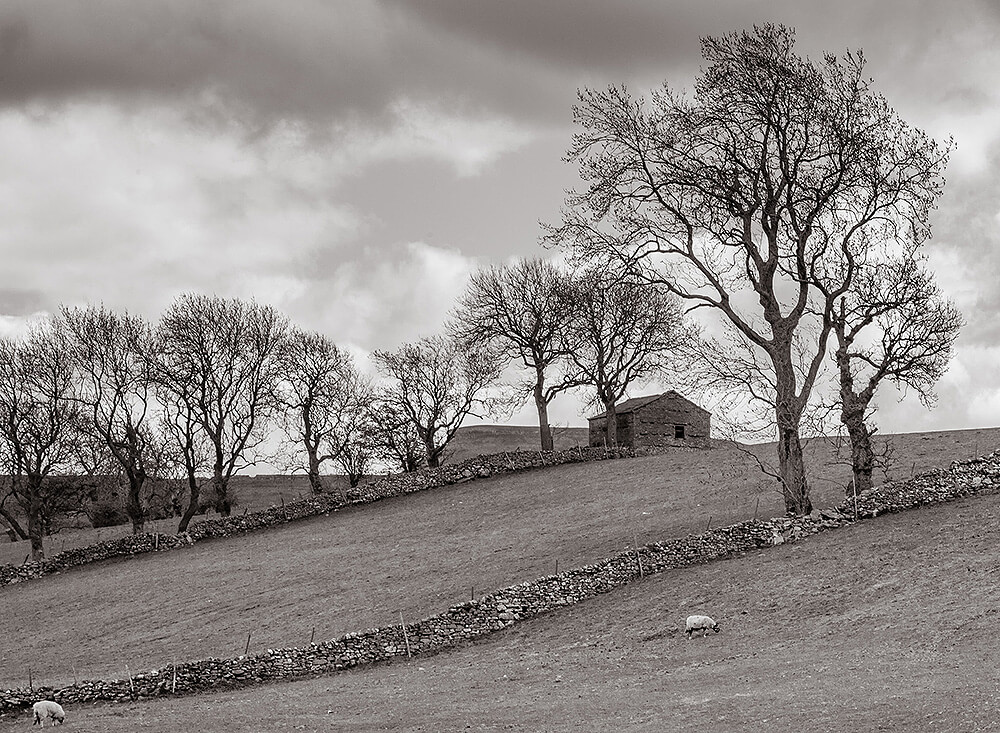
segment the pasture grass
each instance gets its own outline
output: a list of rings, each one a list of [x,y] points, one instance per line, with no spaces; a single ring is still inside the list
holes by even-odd
[[[875,441],[882,446],[888,438],[892,443],[894,456],[886,471],[878,473],[877,480],[897,479],[937,467],[945,466],[952,460],[987,453],[1000,446],[1000,429],[976,429],[972,430],[878,436]],[[230,489],[235,514],[259,510],[311,495],[308,479],[304,474],[280,475],[234,475]],[[454,463],[482,454],[519,450],[538,450],[537,428],[529,426],[476,425],[460,429],[449,449],[449,462]],[[810,478],[814,485],[829,488],[830,483],[841,488],[851,477],[842,459],[834,456],[834,440],[821,438],[807,441],[806,454],[813,471]],[[61,551],[127,535],[132,529],[128,524],[113,527],[65,529],[45,539],[46,554],[51,555]],[[30,544],[26,541],[0,543],[0,564],[22,564],[30,554]],[[567,449],[587,442],[587,428],[556,428],[553,435],[557,449]],[[757,485],[757,490],[772,493],[774,488],[752,464],[745,475],[747,483]],[[147,522],[147,532],[176,533],[177,517]],[[774,462],[772,443],[748,447],[751,451],[770,463]],[[324,478],[330,485],[347,486],[343,476],[329,476]],[[737,502],[750,490],[741,490],[732,499]],[[738,473],[747,467],[741,462],[732,469]],[[205,518],[217,518],[217,514],[209,510]],[[193,524],[204,517],[196,516]],[[846,446],[840,452],[846,456]]]
[[[80,731],[309,731],[592,731],[726,733],[733,731],[797,731],[804,733],[874,731],[993,731],[1000,716],[1000,653],[995,632],[1000,609],[996,547],[1000,539],[1000,495],[987,495],[874,519],[799,542],[693,568],[668,571],[443,653],[316,678],[176,699],[158,699],[132,704],[71,707],[67,724]],[[678,629],[689,612],[708,612],[721,622],[723,632],[687,641]],[[26,727],[28,712],[22,719],[0,721],[0,732]]]
[[[244,536],[201,542],[191,548],[100,563],[0,590],[0,688],[22,686],[29,681],[56,686],[85,678],[124,677],[126,670],[148,670],[186,659],[233,656],[251,650],[300,645],[374,627],[429,616],[470,597],[607,557],[629,546],[685,535],[752,517],[782,514],[781,497],[747,454],[730,446],[711,450],[677,451],[641,458],[567,465],[474,481],[382,501]],[[828,441],[815,441],[808,447],[816,506],[839,502],[849,471],[831,459]],[[909,437],[915,471],[971,454],[968,431]],[[975,440],[1000,437],[999,430]],[[767,455],[771,446],[756,447]]]

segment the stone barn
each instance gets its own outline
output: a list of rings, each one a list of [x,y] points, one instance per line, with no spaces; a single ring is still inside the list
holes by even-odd
[[[660,394],[630,399],[616,406],[617,439],[618,445],[636,448],[654,448],[670,446],[710,447],[710,413],[676,392],[668,391]],[[602,448],[606,443],[606,413],[589,418],[589,446]]]

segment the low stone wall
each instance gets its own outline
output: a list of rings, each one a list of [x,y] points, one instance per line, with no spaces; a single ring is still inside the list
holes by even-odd
[[[227,517],[197,521],[183,534],[148,533],[127,536],[61,552],[40,561],[32,561],[19,565],[0,565],[0,587],[41,577],[73,567],[103,560],[183,547],[204,539],[239,535],[279,525],[287,522],[326,514],[352,504],[363,504],[414,492],[491,476],[562,464],[635,456],[630,449],[578,448],[559,451],[519,451],[480,456],[457,464],[378,478],[350,492],[348,503],[333,495],[325,494],[292,501],[261,511]]]
[[[121,702],[159,696],[240,687],[256,683],[323,674],[411,655],[427,654],[500,630],[519,622],[595,596],[654,573],[728,557],[790,541],[853,522],[854,501],[801,518],[784,517],[745,522],[696,535],[648,545],[623,552],[601,562],[512,586],[411,624],[374,629],[301,648],[282,649],[231,659],[208,659],[166,667],[123,680],[85,681],[60,689],[43,688],[0,691],[0,714],[22,710],[44,696],[66,705],[102,701]],[[977,493],[992,493],[1000,490],[1000,451],[984,458],[954,464],[947,470],[930,472],[901,483],[884,486],[858,497],[859,519],[929,504],[941,503]]]

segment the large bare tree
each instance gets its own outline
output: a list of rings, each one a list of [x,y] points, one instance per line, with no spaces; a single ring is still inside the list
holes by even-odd
[[[176,400],[191,400],[195,417],[211,446],[213,502],[217,512],[228,516],[232,510],[227,486],[234,472],[253,464],[255,450],[264,442],[270,422],[278,410],[276,391],[283,364],[283,346],[287,330],[287,320],[271,307],[241,300],[195,294],[183,294],[176,299],[162,316],[158,330],[161,370],[175,377],[163,381]]]
[[[852,285],[855,268],[879,242],[906,238],[917,244],[929,236],[928,215],[941,191],[950,144],[942,146],[902,120],[873,87],[860,52],[809,60],[794,53],[794,32],[787,27],[767,25],[701,42],[705,63],[690,97],[665,86],[647,99],[633,96],[623,87],[583,91],[574,113],[578,128],[567,159],[578,163],[587,189],[569,195],[565,224],[552,237],[571,246],[580,257],[619,261],[650,282],[661,283],[695,308],[706,308],[720,317],[769,365],[779,470],[787,510],[799,514],[812,511],[800,439],[800,425],[828,349],[834,304]]]
[[[0,439],[4,444],[3,454],[11,480],[10,489],[26,520],[33,560],[44,557],[44,542],[46,505],[58,501],[58,493],[66,489],[69,483],[50,481],[53,475],[71,470],[76,452],[75,443],[79,428],[79,405],[74,399],[73,369],[66,346],[48,322],[35,328],[24,341],[0,340]],[[9,522],[15,518],[5,515]]]
[[[451,338],[435,336],[422,339],[415,343],[405,344],[395,351],[374,351],[374,361],[387,380],[382,396],[390,412],[405,417],[416,432],[423,446],[428,467],[437,467],[441,464],[444,450],[466,418],[489,412],[501,402],[487,393],[487,388],[497,382],[502,366],[496,359],[480,350],[468,347]]]
[[[564,362],[572,345],[567,343],[566,334],[574,309],[567,295],[569,276],[549,261],[536,258],[482,269],[473,274],[453,315],[452,330],[459,339],[478,348],[492,349],[500,357],[509,361],[517,360],[531,373],[524,390],[533,396],[539,420],[541,450],[553,450],[553,441],[548,419],[548,406],[557,395],[574,385],[557,375],[553,379],[553,368]]]
[[[150,327],[143,318],[127,313],[117,314],[101,306],[89,306],[82,308],[63,307],[55,321],[70,356],[78,385],[75,396],[87,420],[87,431],[102,443],[128,482],[124,506],[135,534],[143,531],[147,512],[144,502],[143,487],[153,468],[155,447],[152,443],[153,393],[153,341]]]
[[[606,416],[606,438],[609,445],[617,445],[616,405],[634,384],[647,381],[668,371],[677,350],[685,342],[695,337],[694,331],[685,324],[679,299],[660,286],[638,281],[618,273],[594,269],[579,274],[574,278],[570,293],[575,315],[566,328],[567,350],[572,384],[588,386],[594,390],[593,403],[603,408]]]
[[[323,463],[336,461],[346,449],[351,449],[351,455],[356,458],[360,456],[352,443],[362,438],[358,431],[365,420],[372,394],[372,387],[358,372],[349,354],[341,350],[325,335],[293,328],[286,342],[285,367],[279,394],[286,411],[283,422],[286,435],[305,450],[309,482],[315,493],[324,491],[321,469]]]
[[[835,360],[837,365],[841,418],[850,439],[855,492],[859,493],[871,488],[875,454],[872,444],[873,429],[869,417],[870,407],[880,385],[885,381],[914,390],[926,406],[935,400],[933,386],[946,370],[952,354],[952,347],[963,324],[963,318],[955,306],[943,297],[931,274],[910,257],[875,263],[858,270],[853,288],[840,298],[833,313],[833,326],[836,337]]]

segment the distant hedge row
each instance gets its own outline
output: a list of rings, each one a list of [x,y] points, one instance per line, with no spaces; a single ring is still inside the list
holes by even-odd
[[[854,522],[853,499],[829,510],[817,511],[807,517],[749,521],[662,543],[653,543],[618,554],[601,562],[516,585],[459,605],[415,623],[383,627],[300,648],[279,649],[231,659],[210,659],[169,666],[124,680],[85,681],[59,689],[44,688],[0,691],[0,714],[24,709],[43,696],[67,705],[99,701],[122,702],[152,697],[240,687],[271,681],[324,674],[399,657],[431,653],[606,592],[649,575],[669,569],[685,567],[776,545]],[[1000,450],[984,458],[953,464],[949,469],[934,471],[900,483],[883,486],[858,498],[858,518],[863,518],[1000,490]]]
[[[103,560],[187,546],[203,539],[233,536],[335,511],[347,505],[368,503],[395,496],[490,476],[561,464],[635,456],[631,449],[623,448],[614,449],[578,447],[559,451],[519,451],[480,456],[456,464],[377,478],[352,493],[346,503],[335,496],[323,494],[292,501],[261,511],[195,522],[184,534],[145,533],[108,540],[85,547],[66,550],[39,561],[30,561],[20,565],[0,565],[0,587],[41,577],[73,567]]]

